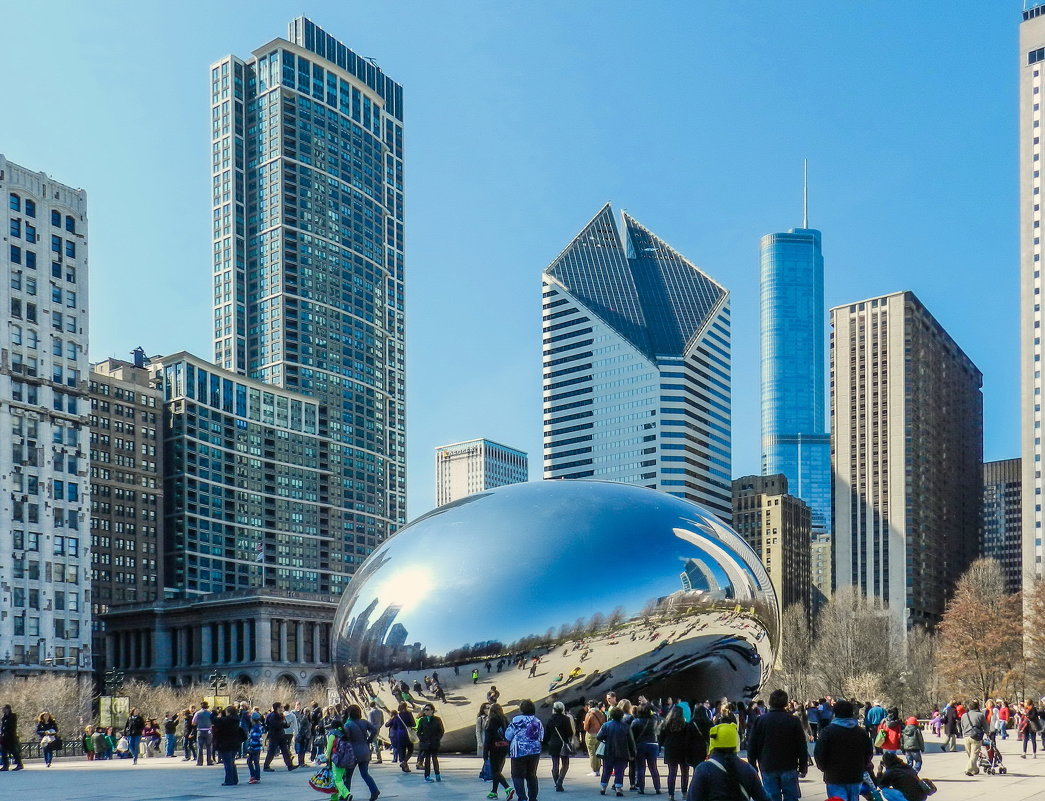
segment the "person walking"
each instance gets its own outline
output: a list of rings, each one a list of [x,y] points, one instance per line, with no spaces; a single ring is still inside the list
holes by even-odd
[[[56,721],[49,711],[44,710],[39,716],[35,732],[40,739],[41,748],[46,767],[52,766],[53,752],[59,748],[61,742]]]
[[[385,716],[383,711],[377,706],[376,699],[372,698],[370,704],[367,716],[368,721],[375,731],[372,742],[374,757],[377,764],[382,764],[382,759],[383,743],[380,733],[385,724]]]
[[[405,773],[410,773],[409,761],[413,751],[413,744],[409,733],[415,731],[416,723],[412,714],[409,710],[406,702],[401,702],[387,725],[389,729],[389,736],[393,752],[392,761],[400,764],[401,770]]]
[[[306,755],[312,750],[313,728],[310,714],[308,709],[302,709],[301,703],[297,701],[295,710],[296,716],[296,729],[293,740],[293,749],[297,759],[297,767],[304,767]]]
[[[623,797],[623,787],[624,769],[628,762],[636,758],[636,745],[629,726],[623,722],[624,712],[620,707],[614,706],[609,711],[609,720],[601,727],[596,739],[603,744],[602,771],[600,785],[600,794],[605,796],[611,773],[614,777],[614,789],[617,797]]]
[[[646,794],[646,776],[648,771],[654,793],[659,794],[661,790],[661,781],[657,762],[659,754],[659,745],[657,741],[657,721],[651,704],[644,702],[635,709],[635,716],[631,722],[630,727],[636,746],[636,772],[635,785],[639,794]]]
[[[969,705],[968,709],[961,719],[961,729],[968,761],[965,773],[970,777],[979,773],[978,758],[980,747],[987,729],[986,719],[980,708],[979,701],[973,700]]]
[[[265,726],[268,737],[268,747],[263,768],[265,772],[274,772],[271,763],[276,754],[280,753],[289,773],[297,768],[293,762],[286,736],[286,721],[282,711],[282,704],[274,701],[270,712],[265,719]]]
[[[197,750],[196,761],[197,766],[201,766],[205,757],[207,766],[214,765],[214,754],[212,734],[213,716],[207,701],[202,701],[199,709],[193,716],[193,724]]]
[[[509,743],[509,756],[511,760],[511,776],[518,801],[537,801],[538,793],[537,771],[544,738],[544,726],[535,715],[536,709],[532,700],[525,699],[519,702],[519,714],[512,719],[506,731],[506,738]]]
[[[789,699],[787,693],[780,688],[771,692],[769,699],[769,710],[754,721],[749,737],[747,755],[750,765],[760,772],[762,784],[771,801],[797,801],[801,796],[799,780],[807,775],[809,760],[807,741],[801,722],[787,710]]]
[[[483,756],[485,749],[485,729],[488,721],[489,709],[492,703],[496,703],[496,699],[493,701],[489,701],[482,703],[476,716],[475,725],[476,751],[476,756]],[[490,693],[487,693],[487,698],[490,699]]]
[[[865,711],[864,718],[864,727],[870,739],[874,742],[879,727],[886,717],[886,711],[878,700],[875,700],[873,704]],[[875,748],[875,754],[881,754],[881,748]]]
[[[658,741],[663,750],[664,759],[667,769],[668,801],[675,801],[676,780],[679,779],[679,788],[683,797],[687,793],[691,766],[701,763],[707,756],[707,740],[695,717],[686,722],[684,710],[681,705],[675,704],[669,710],[658,736]]]
[[[687,801],[768,801],[768,797],[754,768],[737,755],[740,743],[739,729],[735,723],[722,723],[712,727],[710,734],[710,757],[695,768],[687,794]]]
[[[944,741],[941,747],[942,751],[956,751],[956,741],[960,726],[957,706],[957,702],[951,701],[945,708],[942,714],[943,720],[943,727]]]
[[[1008,701],[1002,701],[996,709],[995,714],[994,728],[1003,740],[1007,739],[1007,729],[1011,714],[1010,707]]]
[[[422,709],[422,716],[417,720],[416,730],[418,741],[418,762],[424,773],[425,782],[441,782],[440,769],[438,759],[438,752],[444,732],[444,727],[441,719],[436,716],[433,704],[425,704]],[[431,777],[434,770],[434,779]]]
[[[1020,758],[1026,759],[1027,747],[1030,744],[1035,760],[1037,755],[1037,743],[1036,734],[1043,728],[1041,717],[1033,702],[1028,700],[1025,704],[1017,726],[1017,735],[1023,740],[1023,751]]]
[[[224,767],[225,772],[223,786],[233,786],[238,784],[238,773],[235,761],[242,744],[246,740],[246,736],[240,725],[238,711],[235,706],[231,705],[226,707],[224,715],[214,720],[212,730],[214,746]]]
[[[0,771],[8,771],[13,763],[13,770],[18,771],[24,768],[21,756],[17,727],[17,715],[9,704],[5,704],[0,712]]]
[[[564,792],[563,782],[570,766],[570,758],[575,752],[573,741],[574,733],[572,720],[565,712],[565,705],[560,701],[555,701],[553,705],[553,713],[545,727],[543,744],[551,758],[553,783],[557,792]]]
[[[502,707],[497,703],[492,703],[488,711],[488,717],[484,734],[484,759],[488,760],[490,765],[490,777],[492,784],[491,792],[487,795],[487,799],[498,799],[498,791],[501,786],[505,788],[507,801],[513,801],[515,790],[511,788],[503,775],[503,769],[509,750],[509,743],[506,738],[506,733],[509,723],[503,712]]]
[[[260,755],[263,745],[264,730],[263,719],[260,712],[252,712],[250,716],[250,726],[245,744],[246,763],[250,777],[247,784],[256,784],[261,781],[260,772]]]
[[[370,801],[375,801],[381,793],[369,771],[369,765],[371,757],[371,744],[377,733],[376,729],[363,717],[360,705],[352,704],[347,707],[347,717],[344,721],[338,736],[346,739],[353,752],[355,761],[354,767],[345,769],[342,779],[343,784],[350,798],[353,774],[357,771],[370,791]]]
[[[184,710],[182,714],[183,728],[183,761],[192,761],[196,759],[197,751],[195,743],[196,731],[193,721],[194,711],[191,707]]]
[[[145,722],[137,708],[132,707],[126,720],[123,732],[128,741],[129,752],[132,759],[132,764],[136,765],[140,752],[141,742],[145,727]]]
[[[823,773],[828,796],[836,797],[844,801],[859,801],[863,777],[873,757],[873,746],[864,729],[860,727],[855,717],[853,703],[840,699],[833,705],[832,723],[824,726],[819,733],[813,753],[815,764]]]
[[[911,768],[917,772],[921,770],[923,760],[922,756],[925,748],[922,730],[916,717],[911,716],[907,718],[905,726],[901,734],[901,747]]]
[[[607,719],[606,714],[600,709],[598,701],[592,699],[588,704],[588,708],[583,721],[583,728],[585,744],[592,776],[598,776],[601,772],[601,759],[597,752],[599,744],[596,736]]]

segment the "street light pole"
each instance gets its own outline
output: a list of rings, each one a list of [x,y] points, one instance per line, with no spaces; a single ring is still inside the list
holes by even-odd
[[[113,721],[115,702],[115,693],[122,685],[124,677],[123,672],[113,667],[108,670],[105,675],[105,683],[109,697],[110,715],[110,725],[113,725]]]

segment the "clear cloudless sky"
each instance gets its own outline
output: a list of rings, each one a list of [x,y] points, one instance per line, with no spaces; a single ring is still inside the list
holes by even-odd
[[[724,0],[334,1],[31,2],[0,0],[0,150],[11,160],[89,191],[92,359],[122,357],[139,343],[152,355],[186,349],[211,358],[208,66],[228,52],[242,56],[285,33],[288,20],[303,13],[404,85],[406,114],[409,516],[433,506],[434,446],[483,435],[530,452],[532,479],[541,477],[540,273],[606,200],[624,208],[731,290],[733,318],[733,475],[759,471],[758,247],[760,235],[801,225],[801,162],[810,159],[810,225],[823,230],[827,307],[901,289],[913,290],[984,372],[985,459],[1018,457],[1018,328],[1017,87],[1019,0],[953,0],[948,3]]]

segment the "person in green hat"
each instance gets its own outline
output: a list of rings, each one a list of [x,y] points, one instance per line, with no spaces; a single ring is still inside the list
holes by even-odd
[[[687,801],[705,801],[730,799],[730,801],[769,801],[756,770],[738,756],[740,740],[738,728],[735,723],[722,723],[710,728],[710,756],[695,768],[687,794]]]

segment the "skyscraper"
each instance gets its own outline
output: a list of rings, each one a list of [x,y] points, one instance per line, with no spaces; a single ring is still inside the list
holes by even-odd
[[[756,553],[766,569],[774,586],[781,610],[797,604],[809,615],[811,598],[810,586],[811,516],[809,507],[800,499],[790,494],[786,477],[780,474],[765,476],[746,476],[733,480],[733,527]]]
[[[857,586],[865,596],[885,600],[896,629],[938,623],[958,578],[976,556],[982,505],[982,377],[980,371],[911,292],[900,292],[832,308],[831,408],[834,443],[833,469],[835,575],[836,587]]]
[[[610,204],[605,205],[543,273],[543,360],[544,478],[593,478],[651,487],[700,503],[728,522],[731,516],[731,376],[729,298],[727,290],[627,214],[623,214],[623,232],[619,231]]]
[[[820,231],[810,228],[804,220],[803,227],[762,237],[760,252],[762,473],[786,475],[791,494],[804,500],[811,508],[814,535],[831,531],[830,436],[826,421],[824,271]]]
[[[1041,194],[1043,186],[1041,160],[1042,148],[1042,92],[1045,85],[1045,2],[1026,2],[1019,34],[1020,59],[1019,96],[1020,118],[1019,124],[1021,277],[1020,282],[1021,402],[1023,539],[1022,564],[1025,579],[1043,575],[1043,492],[1045,485],[1042,475],[1043,448],[1042,443],[1042,396],[1045,383],[1042,378],[1042,329],[1045,319],[1041,304],[1042,280],[1042,229]]]
[[[0,669],[17,666],[20,671],[78,671],[91,668],[89,517],[87,362],[88,322],[88,254],[86,193],[14,164],[0,155],[0,196],[2,200],[4,243],[0,255],[0,279],[6,323],[0,331],[4,362],[0,380],[0,483],[5,498],[0,507]]]
[[[317,400],[325,408],[332,445],[330,495],[322,500],[327,518],[320,532],[307,538],[330,569],[317,591],[339,593],[358,564],[405,519],[405,471],[403,109],[402,89],[371,60],[359,56],[304,17],[291,21],[287,37],[262,45],[246,60],[229,55],[211,67],[214,314],[214,360],[221,367]]]
[[[509,484],[524,482],[528,479],[528,458],[525,452],[483,438],[436,447],[436,504],[439,506],[484,490]]]
[[[979,555],[995,559],[1001,564],[1007,592],[1019,592],[1022,588],[1022,512],[1021,489],[1021,460],[1017,458],[984,463],[983,529]]]

